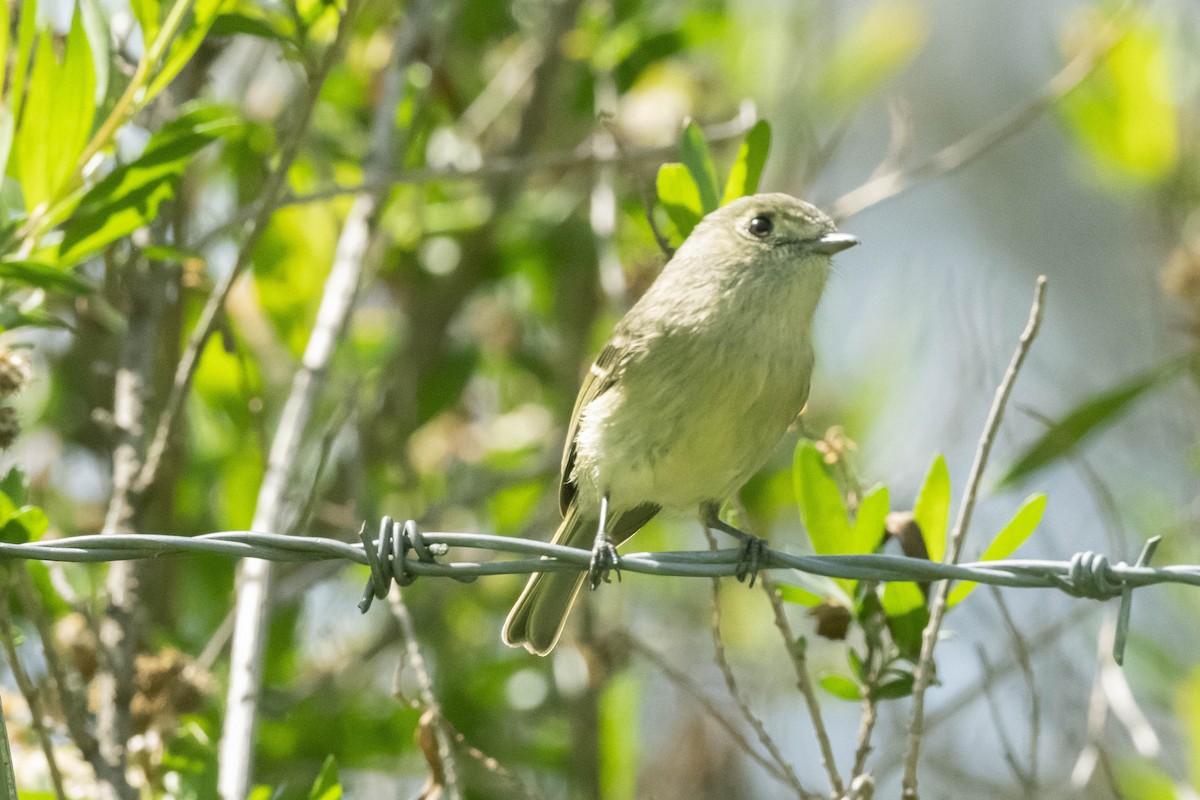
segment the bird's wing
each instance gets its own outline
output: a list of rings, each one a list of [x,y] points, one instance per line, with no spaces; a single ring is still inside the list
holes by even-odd
[[[561,513],[565,515],[575,496],[577,490],[571,478],[576,452],[576,440],[582,411],[590,403],[610,388],[616,381],[620,365],[626,350],[624,341],[614,337],[605,346],[586,374],[575,402],[567,432],[561,466],[559,497]]]

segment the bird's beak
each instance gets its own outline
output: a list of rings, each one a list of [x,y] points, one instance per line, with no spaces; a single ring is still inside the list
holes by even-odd
[[[859,240],[855,236],[844,233],[833,232],[824,235],[814,241],[810,248],[816,252],[827,255],[832,255],[859,244]]]

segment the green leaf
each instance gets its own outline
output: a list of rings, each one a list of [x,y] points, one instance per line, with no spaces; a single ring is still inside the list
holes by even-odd
[[[37,0],[22,0],[18,32],[18,46],[12,75],[9,84],[11,88],[9,107],[15,120],[20,120],[23,114],[22,105],[27,78],[28,67],[33,54],[34,42],[36,30]]]
[[[57,199],[75,173],[77,162],[90,136],[95,107],[95,75],[90,51],[80,12],[77,8],[64,46],[65,52],[61,65],[57,60],[52,36],[46,33],[41,36],[30,81],[28,101],[16,133],[17,172],[28,212]]]
[[[911,695],[915,679],[911,673],[905,673],[883,682],[874,687],[871,692],[872,699],[877,701],[903,698]]]
[[[680,144],[682,161],[691,175],[698,189],[702,212],[701,217],[719,207],[719,185],[713,160],[706,140],[700,127],[690,120],[682,131]]]
[[[999,482],[999,487],[1006,487],[1070,454],[1086,438],[1116,421],[1147,391],[1165,379],[1174,375],[1195,357],[1191,355],[1180,359],[1175,359],[1137,376],[1118,386],[1087,399],[1058,422],[1049,427],[1016,461]]]
[[[147,103],[167,86],[189,61],[204,39],[220,14],[232,5],[232,0],[196,0],[193,10],[191,22],[173,41],[162,64],[150,85],[142,102]]]
[[[11,11],[8,3],[4,3],[0,11],[0,87],[4,86],[5,73],[8,65],[11,19]],[[0,106],[7,110],[8,106]],[[0,168],[0,176],[4,169]]]
[[[852,539],[843,496],[837,484],[825,469],[822,456],[810,440],[801,440],[795,452],[793,466],[793,478],[801,519],[807,531],[815,552],[819,555],[844,554]]]
[[[941,562],[944,557],[948,528],[951,492],[948,470],[944,457],[939,453],[932,462],[914,506],[913,517],[920,529],[930,560],[936,562]]]
[[[859,687],[851,678],[835,673],[822,675],[819,679],[819,685],[826,691],[836,697],[851,701],[857,701],[861,699],[861,692]]]
[[[343,789],[339,782],[337,762],[334,756],[330,755],[326,759],[319,774],[310,791],[309,800],[340,800],[343,796]]]
[[[89,190],[64,228],[64,235],[58,256],[61,263],[72,264],[144,225],[155,217],[162,202],[173,197],[176,184],[195,154],[202,148],[239,127],[241,122],[225,108],[205,106],[193,110],[166,125],[151,139],[143,153],[133,162],[120,166]]]
[[[659,201],[677,230],[681,239],[686,238],[702,218],[704,214],[699,190],[693,177],[685,165],[677,163],[666,163],[659,168],[656,181],[656,188]]]
[[[1114,179],[1145,183],[1158,182],[1172,175],[1180,156],[1179,123],[1177,106],[1180,88],[1172,66],[1169,40],[1172,34],[1149,18],[1141,18],[1135,22],[1122,22],[1122,38],[1100,61],[1083,82],[1057,105],[1083,150]],[[1091,46],[1104,26],[1117,24],[1097,7],[1080,13],[1074,28],[1077,34],[1068,41],[1068,58]]]
[[[721,206],[741,197],[755,194],[758,190],[759,183],[770,148],[771,138],[770,124],[765,120],[759,120],[748,132],[740,148],[727,180],[721,202]]]
[[[222,13],[217,17],[210,31],[211,36],[229,36],[237,34],[242,34],[277,42],[290,47],[295,47],[290,35],[281,29],[278,21],[274,18],[269,19],[264,16],[241,13]]]
[[[26,496],[25,475],[19,467],[13,465],[0,481],[0,491],[17,505],[24,505]]]
[[[7,542],[23,543],[40,540],[49,528],[49,521],[44,511],[40,508],[33,506],[24,506],[10,517],[0,530],[0,540]]]
[[[920,652],[924,628],[928,622],[929,616],[924,594],[916,583],[904,581],[886,583],[883,588],[881,603],[886,615],[886,622],[893,640],[903,655],[907,657],[914,657]]]
[[[882,543],[885,533],[885,520],[889,512],[889,492],[886,486],[877,486],[867,493],[859,504],[852,530],[852,534],[843,552],[847,554],[872,554]]]
[[[49,292],[61,292],[79,295],[90,293],[92,289],[89,285],[62,268],[44,263],[29,261],[0,261],[0,280],[17,282],[32,287],[43,289]]]
[[[22,543],[27,540],[20,538],[24,533],[24,529],[19,526],[10,531],[9,524],[17,512],[16,504],[6,495],[0,493],[0,540],[9,543]]]
[[[157,36],[160,28],[161,14],[161,6],[158,0],[130,0],[131,9],[142,31],[143,49],[148,49]]]
[[[85,32],[92,58],[95,91],[92,104],[97,108],[102,106],[107,95],[109,80],[109,67],[112,62],[110,42],[111,36],[106,17],[97,0],[79,0],[79,5],[82,16],[82,24]]]
[[[1042,494],[1035,494],[1030,496],[991,542],[980,558],[981,561],[995,561],[1008,558],[1017,548],[1027,540],[1041,521],[1046,505],[1046,496]],[[962,582],[955,586],[949,595],[948,602],[951,607],[962,601],[977,585],[973,582]]]
[[[14,117],[7,105],[0,105],[0,180],[6,172],[14,136]]]
[[[827,598],[832,597],[848,607],[853,604],[848,593],[832,578],[804,573],[796,570],[786,573],[794,583],[777,583],[777,587],[783,600],[794,604],[812,607],[819,605]]]

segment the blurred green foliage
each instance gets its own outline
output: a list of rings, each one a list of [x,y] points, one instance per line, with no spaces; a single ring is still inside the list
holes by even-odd
[[[330,0],[132,0],[127,8],[81,0],[57,16],[37,0],[0,4],[0,332],[34,347],[38,379],[22,399],[21,471],[0,480],[0,539],[13,542],[100,531],[107,515],[114,452],[127,444],[112,417],[116,387],[144,356],[144,407],[135,429],[151,433],[205,300],[231,267],[312,89],[315,112],[284,179],[286,202],[272,213],[202,355],[162,472],[133,510],[137,530],[185,535],[249,527],[278,418],[314,324],[355,190],[368,175],[373,121],[394,43],[412,41],[395,120],[397,177],[383,196],[356,309],[340,338],[289,484],[289,533],[351,538],[361,519],[411,516],[430,528],[541,536],[555,527],[557,451],[583,366],[664,263],[654,226],[676,247],[709,210],[761,189],[804,190],[851,119],[887,99],[930,40],[936,11],[917,0],[781,5],[667,2],[362,3],[344,49],[318,91],[316,76],[347,4]],[[497,633],[520,581],[497,579],[465,586],[429,581],[404,589],[445,717],[455,726],[467,798],[524,797],[523,781],[547,797],[644,797],[644,774],[680,762],[712,785],[671,784],[689,798],[741,777],[719,749],[681,735],[692,719],[606,630],[625,622],[690,659],[708,643],[706,594],[683,581],[628,580],[586,600],[574,645],[541,662],[500,646]],[[395,626],[382,611],[360,619],[353,607],[365,572],[295,564],[278,569],[257,742],[256,799],[361,796],[378,781],[414,795],[431,771],[419,746],[421,702]],[[1200,204],[1181,61],[1196,55],[1147,14],[1056,109],[1087,170],[1124,189],[1160,190],[1183,220]],[[234,580],[228,560],[162,558],[139,566],[141,652],[184,652],[200,678],[200,708],[168,707],[139,732],[145,798],[214,797]],[[942,560],[952,520],[950,470],[939,455],[911,498],[898,477],[863,493],[839,461],[806,440],[778,455],[742,494],[752,523],[787,538],[801,522],[816,553],[871,553],[881,548],[887,514],[909,504],[929,558]],[[787,602],[844,613],[844,629],[819,680],[828,694],[852,700],[906,698],[927,612],[923,587],[779,575]],[[1000,486],[1008,487],[1072,456],[1179,373],[1178,361],[1080,401],[1019,455]],[[52,626],[94,628],[106,608],[104,568],[31,565],[28,575]],[[873,386],[858,398],[825,395],[805,420],[847,423],[856,438],[888,407]],[[984,561],[1008,558],[1039,526],[1046,498],[1033,494],[989,541],[976,530]],[[726,626],[764,677],[782,659],[757,639],[761,610],[733,598]],[[1131,762],[1119,782],[1129,798],[1168,796],[1166,773]],[[1076,55],[1111,18],[1090,6],[1068,21],[1063,52]],[[657,521],[638,536],[639,548],[696,547],[700,538]],[[784,96],[774,127],[740,112],[747,93]],[[95,643],[80,633],[58,643],[81,678]],[[1186,725],[1200,719],[1186,678],[1179,688]],[[768,74],[758,68],[772,57],[789,66]]]

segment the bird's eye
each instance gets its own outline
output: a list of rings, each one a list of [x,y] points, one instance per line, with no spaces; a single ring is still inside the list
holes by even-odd
[[[748,225],[748,229],[751,234],[759,238],[764,238],[770,234],[773,230],[774,226],[772,219],[768,216],[764,215],[758,215],[751,219]]]

